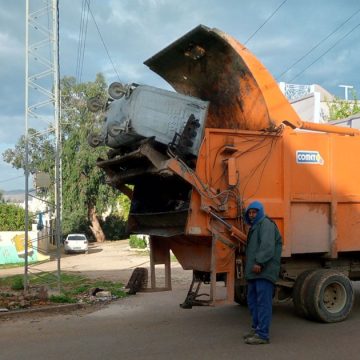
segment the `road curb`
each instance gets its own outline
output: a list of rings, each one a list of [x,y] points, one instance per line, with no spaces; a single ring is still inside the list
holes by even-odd
[[[60,312],[64,310],[73,310],[85,308],[88,305],[79,303],[74,303],[76,304],[67,304],[51,306],[38,307],[19,310],[15,310],[6,312],[1,312],[0,315],[0,319],[3,317],[7,317],[25,314],[36,313],[40,312],[49,313],[56,312]]]

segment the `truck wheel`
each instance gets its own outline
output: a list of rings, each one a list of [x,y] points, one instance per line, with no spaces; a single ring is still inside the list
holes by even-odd
[[[305,304],[305,291],[307,287],[307,284],[312,277],[315,273],[316,270],[312,269],[313,270],[307,270],[301,273],[296,279],[293,289],[292,295],[294,307],[297,314],[302,317],[309,318],[310,318],[310,316]]]
[[[130,295],[135,295],[137,292],[147,288],[148,280],[148,270],[145,268],[137,267],[139,268],[135,268],[126,286],[129,290],[127,293]]]
[[[305,303],[310,314],[316,320],[327,323],[338,322],[345,320],[349,314],[352,308],[354,300],[354,292],[350,280],[343,274],[334,270],[318,270],[308,283],[305,298]]]
[[[235,286],[234,297],[234,301],[240,305],[245,306],[247,306],[247,285],[241,284],[240,286],[239,281],[240,280],[235,280]]]

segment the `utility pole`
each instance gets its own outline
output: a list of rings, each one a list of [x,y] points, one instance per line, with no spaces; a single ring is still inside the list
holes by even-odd
[[[29,105],[29,82],[28,84],[29,76],[29,65],[28,58],[29,50],[28,52],[29,42],[29,15],[29,0],[26,0],[26,12],[25,35],[25,157],[24,161],[25,171],[25,238],[24,249],[25,253],[24,264],[24,288],[26,292],[29,286],[28,275],[28,248],[29,236],[28,232],[29,224],[29,211],[28,207],[29,199],[29,149],[28,129],[29,111],[28,113]]]
[[[348,89],[353,89],[353,86],[349,85],[340,85],[338,86],[344,88],[345,92],[345,100],[348,101]]]
[[[29,245],[31,241],[29,237],[29,199],[30,195],[29,182],[30,173],[34,173],[36,169],[30,168],[29,142],[34,138],[41,135],[47,134],[54,139],[55,157],[55,182],[54,186],[55,192],[55,230],[58,288],[60,292],[61,226],[61,181],[60,177],[61,171],[60,167],[61,145],[60,122],[60,95],[59,72],[59,23],[58,0],[26,0],[25,53],[25,155],[24,163],[25,173],[25,241],[24,248],[25,252],[24,285],[26,291],[29,285]],[[29,129],[36,129],[30,133]]]
[[[61,149],[61,139],[60,116],[60,90],[59,67],[59,31],[58,24],[59,26],[58,0],[52,0],[53,26],[53,58],[54,70],[53,74],[54,92],[54,110],[55,144],[55,184],[56,228],[55,234],[57,254],[57,268],[58,288],[59,294],[61,290],[61,266],[60,262],[61,256],[60,248],[61,244],[61,171],[60,167]]]

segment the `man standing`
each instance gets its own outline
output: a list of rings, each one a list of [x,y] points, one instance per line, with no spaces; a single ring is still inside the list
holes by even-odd
[[[252,317],[252,329],[250,333],[244,336],[245,343],[255,345],[269,343],[269,331],[272,315],[272,301],[275,283],[278,279],[280,270],[280,265],[282,246],[282,239],[278,229],[275,223],[265,215],[263,206],[260,202],[256,201],[248,205],[245,215],[245,220],[250,226],[247,239],[246,252],[245,277],[248,283],[247,303]]]

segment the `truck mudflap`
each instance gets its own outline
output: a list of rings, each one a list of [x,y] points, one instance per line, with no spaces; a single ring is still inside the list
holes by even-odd
[[[280,90],[276,81],[255,56],[243,45],[230,36],[219,30],[200,25],[143,63],[166,80],[180,93],[197,97],[203,100],[210,101],[210,105],[206,127],[213,128],[220,128],[254,130],[272,129],[281,125],[285,119],[296,126],[300,123],[300,119]]]

